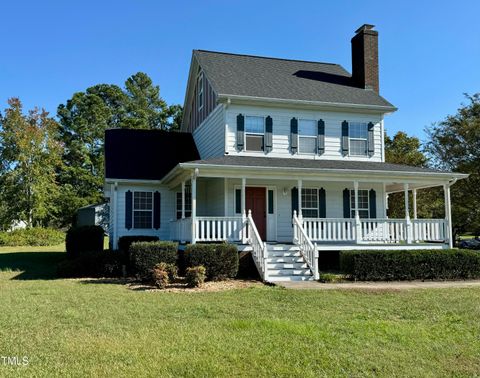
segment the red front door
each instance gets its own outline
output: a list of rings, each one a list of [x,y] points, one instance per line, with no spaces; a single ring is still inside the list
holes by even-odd
[[[262,240],[266,240],[266,189],[261,187],[246,187],[246,193],[245,191],[246,201],[246,211],[251,210],[253,219],[255,223],[257,229]]]

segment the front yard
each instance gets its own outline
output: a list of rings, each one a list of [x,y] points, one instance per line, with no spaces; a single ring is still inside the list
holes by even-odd
[[[84,280],[55,279],[55,264],[63,258],[63,245],[56,248],[24,248],[17,252],[0,247],[0,356],[28,356],[28,366],[6,366],[0,358],[0,376],[17,375],[22,372],[32,376],[197,376],[386,376],[474,376],[480,374],[480,288],[417,290],[394,292],[289,290],[266,286],[217,292],[169,292],[132,290],[121,284],[104,283],[100,280]]]

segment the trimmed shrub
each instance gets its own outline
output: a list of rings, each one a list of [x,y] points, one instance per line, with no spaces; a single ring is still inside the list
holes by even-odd
[[[132,243],[137,242],[146,242],[159,241],[159,237],[155,236],[131,235],[133,236],[123,236],[119,238],[118,243],[118,249],[127,253],[128,253],[130,247]]]
[[[197,266],[193,267],[190,267],[186,269],[186,273],[185,280],[187,284],[187,287],[191,287],[191,288],[200,286],[204,283],[206,276],[206,268],[202,266]]]
[[[72,259],[67,259],[59,263],[57,267],[57,274],[59,277],[72,278],[89,277],[93,278],[104,277],[123,277],[123,272],[122,267],[125,263],[125,255],[119,251],[103,251],[101,252],[83,252],[78,256]]]
[[[169,275],[167,271],[167,264],[163,263],[160,263],[155,265],[152,271],[152,279],[154,284],[160,289],[165,289],[167,286],[169,282]]]
[[[229,278],[234,278],[237,274],[239,266],[239,255],[236,245],[224,243],[222,244],[196,244],[187,246],[185,253],[186,260],[189,267],[198,266],[204,266],[206,269],[207,278],[210,280],[219,280]]]
[[[162,262],[169,264],[176,264],[178,244],[173,242],[163,241],[157,241],[155,242],[135,242],[131,244],[129,251],[131,261],[134,272],[139,279],[143,281],[149,281],[152,275],[152,271],[155,265]]]
[[[0,232],[0,246],[48,246],[61,244],[65,239],[65,232],[50,228],[32,227],[34,228],[20,229],[8,232]]]
[[[400,280],[467,279],[480,278],[480,253],[474,251],[457,249],[448,250],[396,250],[342,251],[340,255],[340,265],[341,271],[351,278],[356,280],[383,281]]]
[[[102,252],[104,243],[104,231],[102,227],[98,226],[82,226],[80,227],[72,227],[67,231],[66,240],[66,246],[67,256],[70,258],[76,258],[81,254],[87,252]]]

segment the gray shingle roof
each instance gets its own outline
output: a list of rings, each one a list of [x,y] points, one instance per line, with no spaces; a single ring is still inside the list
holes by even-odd
[[[248,96],[300,101],[312,101],[330,103],[382,106],[394,109],[393,105],[373,91],[355,87],[352,83],[350,74],[342,66],[335,64],[271,58],[200,50],[194,50],[194,54],[216,92],[221,95]]]
[[[234,156],[229,155],[225,156],[203,160],[199,160],[187,162],[187,165],[191,163],[201,165],[237,166],[260,167],[283,168],[293,168],[322,170],[371,171],[405,173],[441,173],[445,174],[450,172],[436,170],[434,169],[395,164],[379,162],[340,160],[321,160],[290,158],[278,158],[243,156]]]

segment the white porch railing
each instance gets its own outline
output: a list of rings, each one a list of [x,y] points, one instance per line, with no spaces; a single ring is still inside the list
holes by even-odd
[[[246,231],[244,219],[240,216],[234,217],[196,217],[195,219],[196,241],[201,242],[221,241],[240,242],[244,241],[244,234]]]
[[[329,242],[380,243],[445,242],[447,238],[447,222],[442,219],[413,219],[415,220],[378,218],[374,219],[360,219],[358,226],[355,219],[335,218],[303,218],[302,223],[303,229],[308,237],[313,242]],[[298,238],[295,234],[293,238]]]
[[[447,233],[446,228],[447,228],[447,224],[446,220],[442,219],[416,219],[412,220],[413,228],[413,241],[416,242],[427,241],[438,242],[445,241]]]
[[[310,240],[315,241],[355,241],[356,239],[355,219],[331,218],[303,218],[303,228]]]
[[[318,252],[317,245],[312,242],[307,234],[301,221],[297,217],[296,211],[295,210],[293,216],[294,238],[294,243],[299,245],[301,253],[308,265],[313,274],[315,280],[319,280]]]
[[[403,219],[360,219],[361,237],[360,242],[375,242],[394,243],[407,241],[407,221]]]
[[[256,266],[263,280],[268,281],[267,260],[268,255],[266,243],[262,241],[254,222],[250,210],[249,210],[247,219],[248,237],[248,242],[252,248],[252,256]]]
[[[195,242],[214,242],[218,241],[243,242],[246,237],[246,231],[245,220],[240,216],[236,217],[195,217]],[[186,242],[192,242],[192,217],[172,221],[170,227],[171,239]]]

